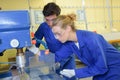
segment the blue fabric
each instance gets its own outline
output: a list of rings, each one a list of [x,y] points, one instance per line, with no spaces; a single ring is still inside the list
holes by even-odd
[[[66,42],[64,48],[66,50],[62,50],[61,48],[61,51],[56,53],[56,60],[59,61],[60,61],[70,55],[70,53],[75,53],[78,57],[86,66],[82,68],[75,69],[76,77],[81,78],[89,77],[93,76],[94,80],[120,80],[120,73],[119,75],[120,69],[120,52],[110,44],[100,35],[96,33],[82,30],[77,30],[76,32],[79,45],[80,48],[77,47],[74,42]],[[64,55],[60,54],[62,53],[66,53]]]
[[[45,40],[50,51],[50,52],[55,53],[57,52],[55,51],[59,51],[59,50],[62,46],[63,44],[59,41],[56,39],[55,38],[53,33],[51,29],[47,24],[46,22],[45,22],[41,24],[38,29],[35,33],[35,37],[38,39],[42,40],[44,36],[44,38]],[[57,71],[58,75],[60,71],[60,70],[65,69],[74,69],[75,68],[75,64],[74,55],[69,55],[71,56],[65,57],[68,59],[65,59],[61,61],[60,60],[61,66],[62,67],[58,70]],[[67,80],[76,80],[76,78],[74,77],[70,79],[68,78],[65,79]],[[35,45],[38,47],[41,45],[38,43]]]
[[[0,79],[3,78],[3,79],[8,77],[12,77],[12,71],[10,71],[6,72],[0,73]]]
[[[63,44],[56,39],[55,38],[53,33],[51,29],[47,24],[47,22],[46,24],[45,22],[41,24],[35,33],[35,37],[40,40],[44,39],[43,38],[43,36],[45,40],[50,51],[50,52],[54,53],[60,49],[62,45]],[[36,46],[39,47],[40,45],[40,43],[37,43]]]

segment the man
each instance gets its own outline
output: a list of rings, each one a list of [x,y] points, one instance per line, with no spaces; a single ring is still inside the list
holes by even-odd
[[[42,40],[43,38],[44,37],[48,47],[50,51],[50,52],[55,53],[57,52],[55,51],[59,51],[59,50],[62,46],[63,44],[59,41],[56,39],[55,38],[53,33],[51,29],[52,27],[52,23],[53,19],[54,19],[59,15],[60,15],[61,10],[58,5],[54,4],[56,3],[50,2],[52,3],[48,3],[48,4],[44,6],[43,13],[44,16],[46,21],[41,24],[35,33],[35,37],[38,39]],[[71,69],[75,68],[75,66],[74,55],[69,56],[67,59],[62,60],[60,63],[60,68],[56,71],[59,75],[60,70],[65,69]],[[76,80],[75,77],[69,78],[65,77],[65,80]],[[37,42],[36,47],[38,47],[41,45],[38,43]]]

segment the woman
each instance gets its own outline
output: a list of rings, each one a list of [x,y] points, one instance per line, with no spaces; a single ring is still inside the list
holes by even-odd
[[[57,17],[57,18],[53,20],[52,30],[54,34],[54,35],[60,42],[64,43],[66,50],[65,50],[60,53],[57,53],[56,56],[59,56],[59,60],[58,58],[57,61],[61,61],[62,59],[67,57],[71,53],[75,53],[78,57],[86,66],[82,68],[74,69],[63,69],[61,72],[62,75],[68,77],[70,77],[75,76],[79,78],[83,78],[93,76],[93,80],[120,80],[120,52],[116,49],[110,44],[99,34],[93,32],[82,30],[76,30],[74,24],[74,18],[73,14],[71,15],[61,15]],[[64,54],[60,55],[62,54],[61,53],[66,53]]]

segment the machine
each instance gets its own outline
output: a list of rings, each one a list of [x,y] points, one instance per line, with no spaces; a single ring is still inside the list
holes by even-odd
[[[8,80],[63,80],[61,76],[57,75],[54,71],[55,71],[55,67],[54,65],[55,63],[54,58],[54,54],[48,54],[49,51],[47,50],[47,54],[46,51],[42,51],[42,55],[39,57],[37,57],[38,59],[36,62],[36,56],[34,56],[31,58],[30,59],[30,63],[28,67],[25,66],[25,58],[24,56],[25,52],[23,52],[23,48],[27,48],[32,46],[32,42],[30,34],[30,21],[29,14],[27,10],[19,10],[17,11],[0,11],[0,55],[3,55],[5,50],[9,49],[13,49],[13,48],[17,50],[16,62],[15,63],[17,64],[19,73],[21,74],[21,78],[23,78],[25,79],[17,79],[19,78],[11,79],[12,78],[7,79]],[[48,49],[46,44],[42,41],[35,38],[35,40],[43,45],[46,49]],[[24,73],[28,74],[29,78],[26,79]],[[7,75],[5,74],[0,74],[0,77]],[[28,73],[25,70],[25,69],[28,70]],[[6,80],[6,79],[3,79],[2,77],[2,80]],[[11,76],[13,75],[8,75]]]
[[[24,47],[31,46],[30,31],[30,22],[28,11],[0,11],[0,52],[4,51],[4,50],[13,48],[20,49]]]
[[[9,49],[13,49],[13,48],[17,50],[16,64],[17,64],[21,73],[23,72],[23,69],[25,65],[25,61],[23,49],[25,47],[31,46],[30,30],[30,22],[29,15],[27,10],[22,10],[20,11],[0,11],[0,54],[3,55],[5,50]]]

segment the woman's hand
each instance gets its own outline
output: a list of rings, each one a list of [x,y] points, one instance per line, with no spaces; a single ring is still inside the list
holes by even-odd
[[[73,69],[62,69],[64,70],[60,71],[60,74],[65,76],[69,78],[70,78],[74,76],[75,76],[75,70]]]

